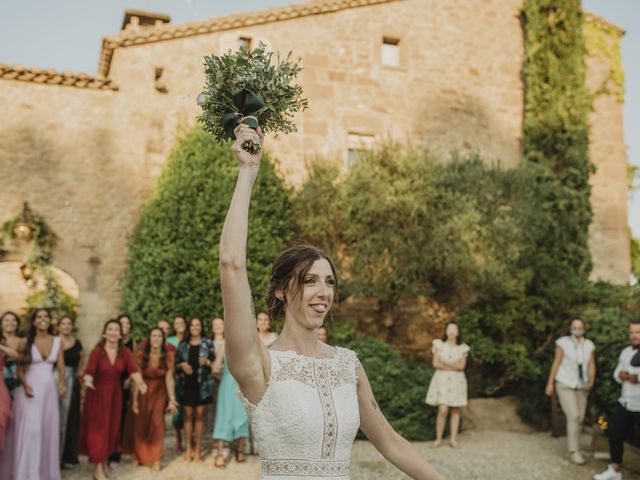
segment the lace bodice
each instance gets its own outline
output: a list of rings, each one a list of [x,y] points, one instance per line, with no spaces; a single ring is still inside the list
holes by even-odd
[[[311,480],[329,478],[343,480],[349,479],[349,464],[352,444],[359,427],[359,415],[356,368],[359,362],[353,351],[338,347],[333,357],[329,359],[319,359],[300,355],[294,352],[269,350],[271,359],[271,372],[269,384],[263,397],[256,407],[243,398],[261,457],[262,479],[275,480]]]

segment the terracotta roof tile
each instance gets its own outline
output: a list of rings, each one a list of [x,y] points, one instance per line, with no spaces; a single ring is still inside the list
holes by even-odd
[[[50,69],[29,68],[18,65],[8,65],[0,63],[0,79],[22,81],[52,85],[71,86],[79,88],[83,88],[101,90],[118,90],[118,87],[109,79],[102,77],[95,77],[82,73],[76,74],[69,72],[60,72]]]
[[[161,41],[262,24],[293,19],[308,16],[335,12],[346,9],[388,3],[402,0],[312,0],[306,2],[265,10],[231,15],[177,25],[164,24],[156,26],[125,30],[117,34],[103,39],[98,69],[100,74],[106,77],[109,73],[110,65],[114,49],[118,47],[123,47]],[[624,30],[612,23],[594,14],[587,12],[585,16],[587,20],[604,24],[614,29],[618,34],[623,35]]]
[[[307,2],[267,10],[216,17],[207,20],[175,25],[166,24],[155,26],[142,27],[135,29],[124,30],[115,35],[104,38],[101,51],[98,72],[105,77],[109,74],[110,65],[114,49],[118,47],[123,47],[167,40],[256,25],[299,18],[312,15],[331,13],[346,9],[388,3],[401,0],[315,0]]]

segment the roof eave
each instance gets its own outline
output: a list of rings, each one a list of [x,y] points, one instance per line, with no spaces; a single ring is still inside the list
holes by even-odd
[[[107,77],[109,73],[114,49],[120,47],[124,47],[198,35],[288,20],[310,16],[337,12],[348,9],[390,3],[404,0],[330,0],[299,3],[283,7],[211,18],[206,20],[175,25],[166,24],[157,26],[150,26],[128,31],[123,31],[103,39],[98,68],[99,74]]]

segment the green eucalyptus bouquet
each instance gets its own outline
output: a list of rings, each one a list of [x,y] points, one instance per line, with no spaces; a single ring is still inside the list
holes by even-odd
[[[260,127],[264,133],[273,133],[276,138],[281,133],[290,133],[298,130],[292,120],[294,113],[305,110],[308,106],[308,100],[302,97],[302,86],[291,84],[301,70],[300,60],[293,61],[291,51],[283,61],[278,53],[274,63],[272,63],[273,52],[268,52],[265,44],[260,42],[259,46],[251,51],[242,47],[236,51],[219,56],[213,55],[205,57],[206,87],[196,100],[203,112],[198,118],[204,129],[214,135],[218,141],[224,141],[228,138],[235,139],[234,129],[240,124],[245,124],[254,129]],[[247,142],[241,147],[251,153],[257,153],[262,146]]]

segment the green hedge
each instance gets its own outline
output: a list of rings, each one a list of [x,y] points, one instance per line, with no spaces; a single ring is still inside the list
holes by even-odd
[[[211,135],[196,127],[180,140],[170,155],[166,166],[159,180],[155,194],[144,207],[132,237],[123,291],[123,309],[131,314],[138,334],[162,317],[170,317],[175,315],[200,316],[206,320],[223,313],[218,270],[218,247],[220,235],[237,176],[237,163],[228,144],[217,144]],[[290,194],[275,173],[267,154],[263,161],[251,204],[250,229],[251,233],[248,244],[248,272],[257,308],[264,308],[262,294],[266,288],[271,264],[276,254],[288,244],[291,233]]]
[[[506,170],[497,165],[487,165],[477,153],[465,157],[455,156],[446,162],[425,150],[394,144],[387,144],[363,157],[346,175],[340,175],[329,161],[314,164],[308,181],[297,195],[294,206],[300,238],[335,253],[344,279],[344,293],[368,300],[375,299],[389,329],[388,337],[393,339],[395,324],[403,320],[398,306],[401,301],[422,295],[429,296],[458,309],[463,309],[481,300],[523,295],[529,272],[518,268],[517,262],[528,245],[526,228],[536,207],[532,197],[535,178],[526,170]],[[327,208],[314,211],[313,198],[327,197]]]
[[[375,338],[358,338],[353,324],[344,320],[333,324],[331,332],[331,343],[351,349],[357,353],[370,382],[373,391],[381,410],[394,428],[407,439],[415,441],[433,440],[434,436],[437,409],[424,403],[429,383],[433,374],[433,369],[424,364],[402,356],[390,347],[387,343]]]
[[[628,330],[629,321],[640,321],[640,288],[618,287],[601,283],[593,286],[589,301],[579,309],[579,313],[587,322],[589,338],[595,343],[598,375],[592,398],[592,414],[594,418],[600,415],[609,416],[620,394],[620,385],[613,381],[613,372],[617,363],[619,353],[625,346],[629,345]]]
[[[640,282],[640,240],[632,237],[630,240],[631,260],[632,266],[632,273],[635,277],[637,282]]]
[[[593,334],[610,327],[611,341],[619,342],[626,337],[626,321],[633,312],[634,289],[591,284],[584,275],[577,273],[565,251],[577,255],[581,247],[567,243],[564,221],[553,205],[569,192],[546,166],[529,162],[520,168],[505,170],[474,155],[442,161],[432,155],[398,145],[386,145],[369,154],[347,173],[339,176],[331,164],[317,164],[293,204],[297,218],[308,218],[311,198],[324,192],[331,207],[315,214],[310,221],[298,223],[299,235],[337,253],[347,294],[366,300],[376,300],[381,311],[390,307],[392,321],[385,322],[386,336],[393,343],[395,325],[406,320],[394,309],[398,300],[423,295],[435,298],[455,311],[466,341],[474,349],[467,371],[471,396],[518,395],[521,415],[534,424],[543,427],[548,419],[548,400],[543,394],[556,338],[565,334],[566,323],[572,314],[603,312],[593,319]],[[617,388],[604,372],[595,393],[599,412],[604,412],[612,396],[605,394],[607,388]],[[607,344],[610,339],[596,338],[599,343]],[[616,310],[629,312],[626,316],[616,315]],[[379,363],[373,368],[385,370]]]

